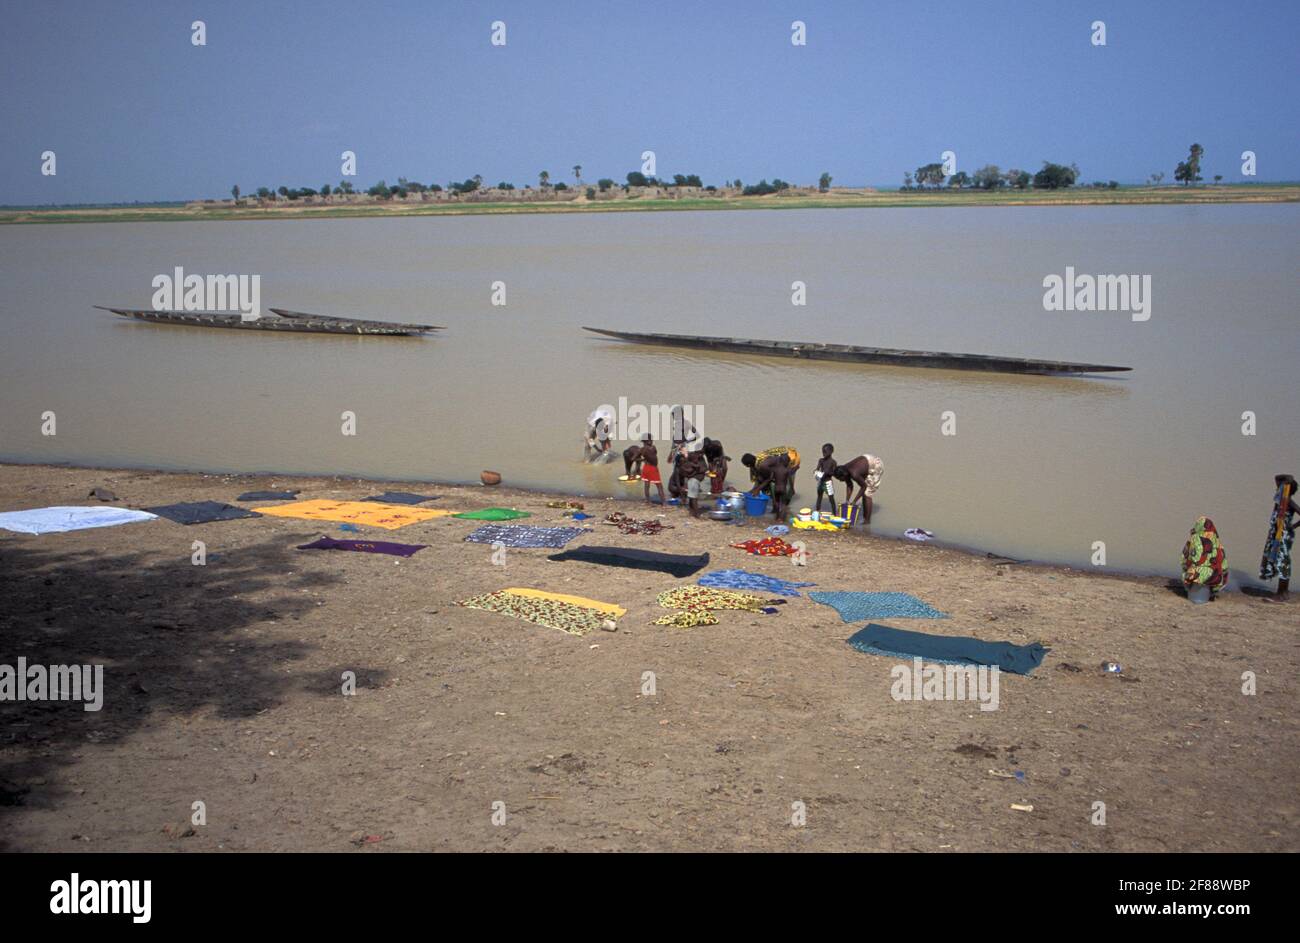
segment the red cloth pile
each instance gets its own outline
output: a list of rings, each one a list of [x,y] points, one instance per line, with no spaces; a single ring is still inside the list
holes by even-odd
[[[761,540],[750,540],[743,543],[730,545],[735,548],[745,550],[751,554],[766,556],[790,556],[799,552],[795,547],[787,543],[781,537],[769,537]]]

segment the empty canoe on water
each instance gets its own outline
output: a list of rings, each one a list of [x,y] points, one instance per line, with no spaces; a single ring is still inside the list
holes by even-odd
[[[1130,367],[984,355],[921,351],[829,344],[615,331],[585,327],[586,331],[636,343],[736,353],[775,356],[791,359],[802,359],[1019,374],[1073,374],[1129,371]]]
[[[296,320],[313,320],[325,322],[341,322],[386,328],[399,328],[409,332],[428,332],[444,330],[444,326],[408,323],[371,321],[354,318],[349,318],[300,312],[285,309],[269,308],[271,312],[281,317]]]
[[[289,316],[282,316],[278,313],[246,321],[237,313],[186,312],[163,310],[118,308],[95,306],[123,317],[156,323],[215,328],[329,334],[397,336],[417,335],[440,328],[424,325],[416,325],[314,315],[294,312]]]

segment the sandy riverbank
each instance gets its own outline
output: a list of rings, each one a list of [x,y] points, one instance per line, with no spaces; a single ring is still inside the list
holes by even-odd
[[[107,695],[99,714],[66,704],[5,703],[0,756],[0,847],[10,850],[352,850],[363,835],[382,838],[364,848],[408,850],[1300,850],[1294,783],[1300,761],[1296,700],[1300,604],[1271,605],[1241,593],[1195,608],[1158,578],[1108,577],[1053,567],[998,565],[980,555],[855,535],[809,534],[807,568],[727,547],[750,532],[667,511],[673,529],[656,536],[626,536],[598,523],[605,500],[589,500],[594,532],[575,541],[712,555],[713,564],[817,582],[819,590],[906,590],[951,615],[946,621],[882,620],[904,628],[1048,646],[1053,650],[1032,677],[1001,676],[1001,709],[983,713],[970,703],[896,703],[890,696],[892,660],[858,653],[844,643],[855,630],[829,608],[794,598],[774,617],[724,611],[720,624],[684,630],[655,626],[657,593],[680,582],[664,575],[546,560],[547,550],[509,550],[505,568],[492,565],[490,547],[462,542],[477,522],[447,518],[365,536],[431,546],[410,558],[294,550],[319,535],[345,536],[335,524],[268,517],[185,527],[166,521],[35,537],[0,531],[0,561],[6,584],[0,663],[104,663]],[[566,520],[545,502],[564,496],[495,489],[284,476],[227,476],[0,465],[0,510],[83,503],[92,486],[110,487],[127,507],[197,500],[233,501],[245,489],[300,488],[300,498],[360,498],[388,487],[442,495],[433,507],[464,510],[499,504],[533,512],[528,524],[559,526]],[[582,638],[456,605],[455,600],[511,585],[592,596],[628,608],[617,632]],[[208,823],[184,838],[194,801],[206,802]],[[351,669],[360,679],[357,697],[340,696],[340,674]],[[207,543],[208,566],[191,566],[191,541]],[[791,827],[791,803],[806,803],[807,825]],[[1258,695],[1242,695],[1242,672],[1258,674]],[[643,672],[656,673],[657,696],[641,696]],[[1089,824],[1096,801],[1106,803],[1106,826]],[[1124,664],[1122,678],[1100,673],[1103,659]],[[492,825],[493,802],[505,802],[506,824]]]

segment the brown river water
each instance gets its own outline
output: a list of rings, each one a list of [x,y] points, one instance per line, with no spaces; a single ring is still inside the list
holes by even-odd
[[[700,431],[724,441],[737,481],[741,453],[789,443],[805,456],[796,506],[812,503],[812,468],[823,442],[833,442],[841,462],[868,450],[885,461],[872,530],[889,536],[920,526],[945,542],[1024,558],[1088,566],[1101,540],[1108,570],[1174,573],[1188,530],[1199,513],[1218,523],[1237,586],[1257,572],[1277,472],[1300,473],[1300,317],[1296,300],[1300,205],[961,208],[649,213],[241,222],[0,226],[0,460],[219,471],[329,473],[415,480],[473,481],[487,467],[518,485],[625,496],[620,463],[592,467],[581,462],[584,417],[602,403],[701,407]],[[288,335],[141,324],[92,309],[93,304],[150,307],[153,278],[180,266],[189,274],[260,274],[262,306],[447,325],[445,333],[422,339]],[[632,346],[583,334],[582,327],[828,342],[1123,364],[1133,372],[1097,378],[1024,377],[810,362]],[[1136,322],[1126,311],[1046,311],[1043,280],[1069,266],[1079,273],[1151,275],[1150,319]],[[343,412],[356,415],[356,435],[341,434]],[[806,305],[790,303],[796,280],[806,285]],[[56,414],[56,435],[41,435],[45,412]],[[491,304],[495,282],[505,283],[505,306]],[[1242,435],[1246,411],[1255,413],[1256,435]]]

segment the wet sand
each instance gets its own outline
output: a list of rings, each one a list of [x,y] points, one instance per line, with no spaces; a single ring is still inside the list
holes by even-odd
[[[972,702],[896,702],[890,697],[892,659],[861,654],[844,643],[858,627],[805,598],[790,600],[775,616],[723,611],[720,625],[681,629],[657,626],[656,594],[681,582],[668,575],[547,561],[548,550],[508,550],[505,568],[491,564],[491,547],[462,542],[478,521],[443,519],[361,536],[431,546],[410,558],[293,549],[321,535],[346,536],[336,524],[268,517],[183,527],[165,520],[40,537],[0,531],[5,604],[0,614],[0,664],[105,664],[106,700],[98,714],[69,703],[0,703],[0,848],[7,850],[1044,850],[1296,851],[1298,603],[1271,604],[1238,592],[1195,608],[1163,579],[1116,576],[1056,567],[998,564],[979,554],[858,535],[809,533],[806,568],[727,547],[760,531],[697,520],[668,508],[671,529],[657,536],[625,535],[597,522],[611,508],[652,516],[658,509],[588,498],[594,532],[573,542],[711,554],[711,568],[734,567],[816,583],[819,590],[905,590],[950,614],[949,620],[881,620],[897,627],[1051,647],[1032,677],[1001,675],[999,710],[983,712]],[[499,504],[533,512],[526,524],[560,526],[567,520],[545,503],[568,495],[350,479],[208,475],[0,465],[0,510],[84,503],[91,487],[110,487],[124,507],[234,498],[247,489],[298,488],[300,498],[356,499],[391,488],[441,495],[430,507],[467,510]],[[454,603],[508,585],[579,594],[627,607],[617,631],[580,638]],[[1229,565],[1250,569],[1258,549],[1241,546]],[[191,566],[192,541],[207,543],[208,565]],[[359,678],[354,698],[339,693],[343,671]],[[206,803],[207,825],[189,825],[194,802]],[[1242,694],[1244,671],[1256,672],[1258,694]],[[792,803],[804,803],[807,824],[791,825]],[[641,695],[645,671],[655,672],[657,694]],[[1106,803],[1106,825],[1091,824],[1096,802]],[[1100,662],[1121,662],[1123,675],[1104,675]],[[492,824],[496,802],[504,803],[505,824]]]

